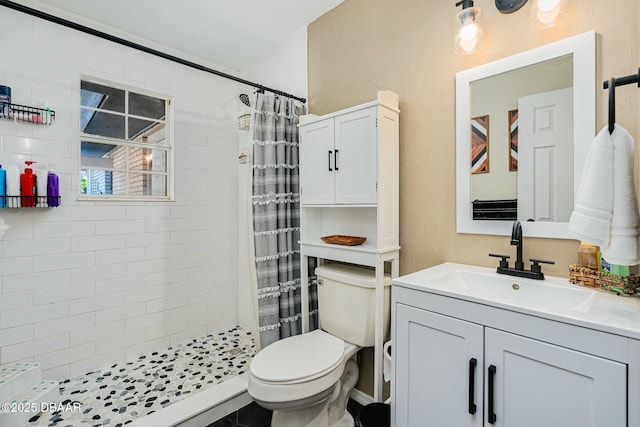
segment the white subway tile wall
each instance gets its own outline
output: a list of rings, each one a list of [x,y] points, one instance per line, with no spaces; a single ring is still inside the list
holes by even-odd
[[[0,214],[11,227],[0,244],[0,364],[21,361],[41,362],[46,378],[62,379],[212,332],[227,329],[238,323],[238,136],[236,116],[238,94],[250,90],[244,86],[3,8],[0,18],[0,84],[12,87],[12,102],[40,107],[44,102],[57,112],[53,126],[40,126],[0,119],[0,165],[24,165],[25,159],[52,165],[60,178],[61,206],[53,209],[0,209]],[[174,107],[175,175],[175,202],[78,201],[79,171],[79,88],[81,76],[91,76],[172,97]]]

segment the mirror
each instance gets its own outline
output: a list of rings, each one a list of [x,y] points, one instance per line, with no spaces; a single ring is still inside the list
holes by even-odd
[[[456,76],[456,165],[457,233],[510,235],[513,221],[517,218],[522,222],[523,233],[528,236],[571,239],[567,232],[568,224],[588,148],[595,134],[595,32],[589,32],[460,72]]]

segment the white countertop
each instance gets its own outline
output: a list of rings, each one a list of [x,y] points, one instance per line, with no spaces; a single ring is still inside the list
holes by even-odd
[[[496,273],[496,269],[451,263],[446,263],[393,279],[393,285],[472,302],[606,332],[640,340],[640,298],[619,296],[596,289],[571,284],[568,279],[548,276],[543,280],[525,279]],[[560,296],[574,293],[585,300],[580,304],[571,307],[559,302]],[[472,280],[488,283],[477,288],[467,286],[462,282]],[[505,283],[510,287],[514,284],[520,285],[520,291],[505,291]],[[457,279],[461,275],[467,279]]]

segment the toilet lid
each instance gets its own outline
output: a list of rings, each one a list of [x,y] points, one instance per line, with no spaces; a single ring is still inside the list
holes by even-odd
[[[341,362],[344,351],[344,341],[320,330],[291,337],[276,342],[261,350],[252,360],[250,370],[252,375],[261,380],[269,382],[294,382],[298,380],[310,378],[333,368]]]

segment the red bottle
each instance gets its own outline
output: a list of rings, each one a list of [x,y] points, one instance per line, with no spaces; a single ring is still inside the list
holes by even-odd
[[[36,176],[33,172],[33,169],[29,167],[36,162],[30,161],[25,161],[26,167],[20,178],[21,192],[20,190],[21,200],[21,207],[36,207]]]

